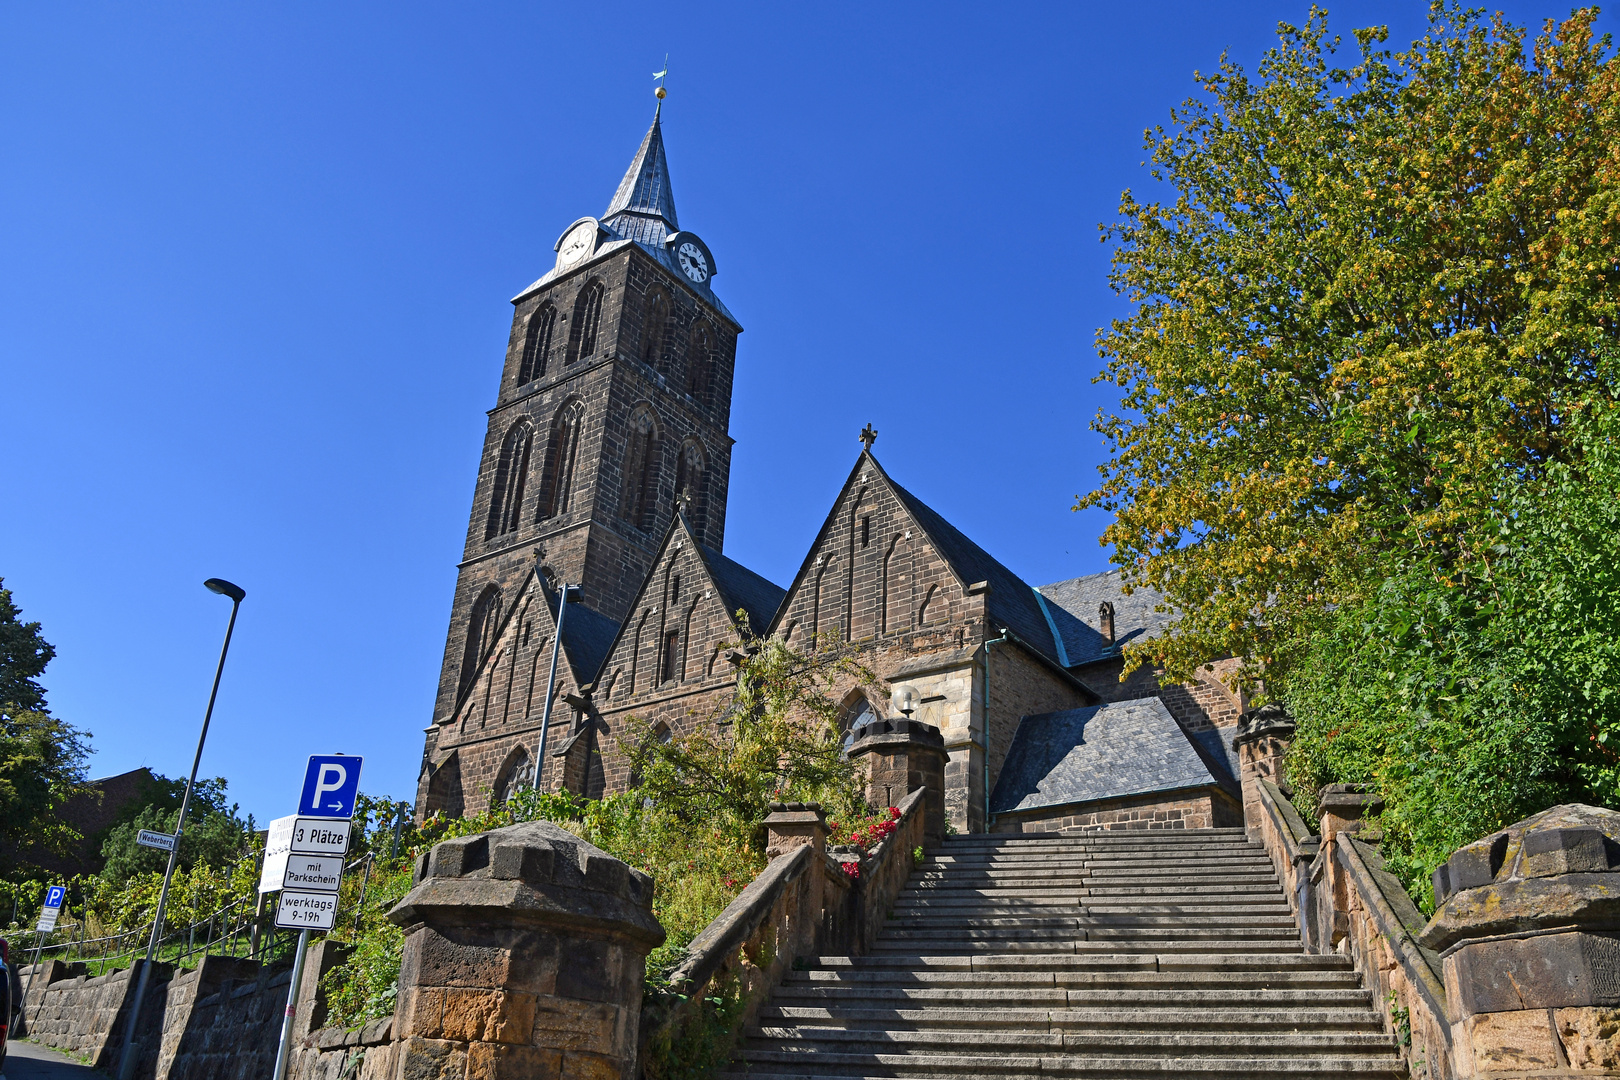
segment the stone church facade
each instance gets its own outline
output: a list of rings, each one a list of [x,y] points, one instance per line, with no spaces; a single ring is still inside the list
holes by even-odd
[[[885,471],[873,452],[871,431],[794,580],[784,589],[723,555],[730,458],[729,413],[740,325],[714,292],[715,258],[701,239],[678,224],[657,114],[603,216],[576,220],[558,238],[555,267],[515,297],[511,335],[485,442],[453,604],[433,721],[426,731],[417,813],[473,814],[540,776],[540,786],[597,797],[634,786],[625,748],[635,719],[654,738],[717,720],[733,686],[732,648],[744,633],[780,636],[793,646],[845,642],[878,678],[878,688],[844,687],[848,727],[895,715],[892,692],[907,686],[920,702],[911,718],[938,727],[946,744],[946,810],[958,831],[1197,827],[1242,823],[1233,737],[1244,703],[1225,688],[1216,669],[1191,686],[1163,685],[1145,669],[1121,681],[1121,646],[1164,629],[1156,595],[1123,592],[1117,572],[1032,588]]]

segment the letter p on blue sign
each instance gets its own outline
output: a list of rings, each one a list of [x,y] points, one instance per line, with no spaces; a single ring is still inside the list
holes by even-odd
[[[344,818],[352,817],[357,794],[362,758],[357,756],[329,755],[310,756],[297,813],[304,816]]]

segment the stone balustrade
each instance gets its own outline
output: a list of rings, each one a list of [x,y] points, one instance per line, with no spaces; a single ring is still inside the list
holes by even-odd
[[[1368,987],[1383,1001],[1386,1018],[1414,1079],[1459,1080],[1620,1075],[1620,813],[1583,806],[1557,806],[1459,850],[1435,875],[1436,914],[1426,921],[1395,877],[1384,870],[1374,831],[1363,820],[1379,806],[1373,795],[1344,784],[1322,790],[1320,828],[1312,833],[1274,782],[1256,776],[1250,830],[1265,846],[1287,890],[1307,949],[1351,956]]]

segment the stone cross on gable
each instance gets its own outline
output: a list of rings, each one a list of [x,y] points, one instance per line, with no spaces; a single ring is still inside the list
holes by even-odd
[[[861,441],[866,451],[869,453],[878,433],[869,422],[859,434],[859,441]]]
[[[691,503],[692,500],[690,490],[683,487],[676,497],[676,501],[679,512],[684,516],[689,516]]]

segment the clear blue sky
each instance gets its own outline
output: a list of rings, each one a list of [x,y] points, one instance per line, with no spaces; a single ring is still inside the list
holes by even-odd
[[[552,264],[555,238],[576,217],[601,213],[651,117],[651,73],[671,56],[665,131],[680,222],[706,239],[720,267],[714,286],[741,321],[727,553],[787,585],[857,452],[856,431],[870,420],[888,470],[1034,585],[1107,568],[1099,517],[1071,513],[1072,496],[1094,485],[1102,447],[1087,422],[1113,391],[1095,384],[1094,330],[1118,312],[1097,232],[1125,187],[1147,185],[1140,139],[1226,50],[1248,67],[1305,3],[1187,4],[231,4],[161,4],[11,4],[0,8],[0,396],[4,435],[0,576],[60,652],[45,678],[55,712],[94,733],[93,776],[144,766],[185,775],[229,604],[199,584],[219,574],[248,590],[203,767],[261,820],[289,812],[308,753],[365,753],[367,791],[411,798],[433,696],[479,451],[511,320],[508,299]],[[1420,30],[1424,2],[1335,5],[1336,29],[1388,22],[1398,43]],[[1569,10],[1512,3],[1521,22]]]

